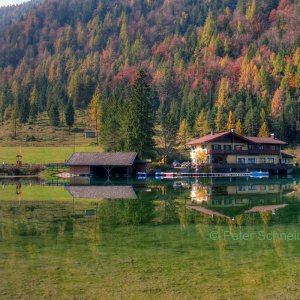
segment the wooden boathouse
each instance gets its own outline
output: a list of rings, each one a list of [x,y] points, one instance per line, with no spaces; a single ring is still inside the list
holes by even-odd
[[[79,153],[75,153],[66,161],[66,165],[70,168],[70,173],[75,175],[84,176],[91,176],[100,177],[107,176],[124,177],[135,176],[137,172],[146,172],[147,165],[147,161],[140,160],[136,152],[99,152],[87,153],[81,152]]]

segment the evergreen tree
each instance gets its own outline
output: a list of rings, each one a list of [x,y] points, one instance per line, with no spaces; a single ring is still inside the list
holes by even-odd
[[[65,112],[65,120],[66,124],[69,128],[69,132],[71,128],[74,125],[75,117],[74,109],[72,104],[71,101],[69,101],[66,107]]]
[[[225,111],[222,105],[218,109],[215,121],[215,125],[217,132],[227,131],[226,130],[226,116]]]
[[[239,101],[234,111],[234,118],[235,120],[239,120],[243,121],[245,117],[245,106],[243,102],[241,101]]]
[[[38,109],[37,104],[38,103],[34,102],[30,105],[29,121],[32,125],[33,124],[36,122],[38,115]]]
[[[19,110],[19,119],[20,123],[24,124],[28,122],[30,110],[30,106],[29,101],[25,98],[24,98],[21,104],[21,106]]]
[[[162,113],[160,116],[160,126],[159,135],[160,141],[162,145],[163,150],[163,154],[165,158],[168,158],[173,151],[174,151],[174,147],[176,142],[176,137],[177,131],[176,122],[173,116],[169,113]]]
[[[10,121],[11,137],[12,139],[16,139],[17,135],[17,113],[16,109],[13,109],[11,112],[10,117]]]
[[[258,134],[259,137],[269,137],[270,133],[269,134],[269,129],[266,122],[264,122],[261,127]]]
[[[210,10],[209,12],[205,22],[202,35],[201,34],[200,45],[201,47],[206,46],[208,46],[214,33],[216,27],[212,12]]]
[[[103,106],[103,110],[102,112],[103,118],[101,128],[101,134],[100,138],[101,144],[104,147],[105,151],[117,151],[122,150],[122,133],[121,131],[122,111],[117,99],[115,97],[111,97]]]
[[[254,121],[255,123],[254,113],[253,109],[250,109],[247,113],[245,119],[244,127],[245,127],[246,134],[249,136],[255,136],[255,126]]]
[[[145,156],[150,154],[154,148],[154,124],[155,116],[153,106],[153,99],[150,87],[148,83],[146,73],[141,70],[138,72],[138,76],[134,83],[128,105],[127,118],[127,129],[127,134],[125,144],[126,149],[130,151],[135,151],[139,153],[141,157],[145,157]]]
[[[210,127],[208,121],[205,116],[205,112],[202,110],[198,115],[198,116],[195,123],[195,135],[201,137],[209,133],[210,129]]]
[[[52,104],[49,111],[48,115],[49,115],[50,122],[53,127],[57,127],[59,125],[60,121],[59,111],[57,103],[56,102]]]

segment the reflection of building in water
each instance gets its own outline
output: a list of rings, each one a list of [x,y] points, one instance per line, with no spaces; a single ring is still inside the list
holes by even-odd
[[[249,210],[245,211],[247,213],[266,212],[272,212],[273,216],[274,215],[276,214],[276,210],[283,208],[287,206],[287,204],[281,204],[279,205],[273,205],[257,206],[253,207]]]
[[[191,195],[192,202],[196,203],[203,204],[210,206],[241,206],[250,204],[252,200],[256,200],[262,196],[263,196],[263,199],[268,200],[276,201],[277,198],[282,196],[284,193],[292,191],[294,187],[294,183],[290,183],[280,184],[263,182],[261,183],[251,182],[253,183],[229,184],[216,184],[212,183],[209,185],[202,185],[198,183],[192,184]]]
[[[135,192],[132,186],[69,186],[64,188],[71,194],[73,198],[99,199],[136,199],[137,197]]]
[[[245,211],[245,213],[249,213],[266,212],[272,212],[273,215],[275,215],[277,210],[281,209],[287,206],[289,204],[283,204],[279,205],[270,205],[258,206],[254,207],[249,210]],[[216,211],[211,210],[200,206],[189,206],[187,207],[191,209],[200,212],[213,218],[216,216],[218,217],[231,219],[231,217],[220,213]]]

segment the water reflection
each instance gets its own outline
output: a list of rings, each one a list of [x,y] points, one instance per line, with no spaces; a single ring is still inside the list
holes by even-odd
[[[168,299],[172,295],[177,299],[188,292],[191,298],[200,299],[204,293],[207,299],[240,299],[251,290],[251,299],[275,299],[279,295],[274,293],[277,289],[290,291],[285,298],[298,299],[299,241],[272,240],[258,241],[261,233],[277,236],[298,232],[300,216],[298,178],[272,178],[267,180],[227,180],[141,181],[88,181],[84,179],[73,182],[49,182],[22,180],[15,182],[2,181],[0,188],[0,275],[3,282],[0,286],[0,294],[12,299],[63,299],[67,293],[71,298],[81,297],[88,299],[98,298],[109,299]],[[251,236],[252,240],[234,239]],[[216,280],[219,288],[215,290]]]
[[[74,198],[78,199],[82,198],[89,199],[136,199],[137,197],[132,185],[126,186],[122,186],[110,185],[108,186],[67,186],[66,189],[72,196]]]
[[[248,179],[244,178],[222,179],[208,179],[173,181],[144,180],[140,181],[132,180],[101,180],[86,178],[74,178],[69,181],[53,181],[49,182],[37,180],[28,180],[8,181],[2,180],[0,194],[1,200],[9,200],[17,204],[26,206],[30,205],[33,211],[37,205],[49,208],[53,200],[56,206],[73,205],[72,213],[76,213],[76,209],[80,211],[79,216],[91,217],[95,215],[101,215],[102,224],[114,226],[121,224],[185,224],[199,222],[209,222],[214,223],[216,218],[223,218],[233,220],[242,219],[249,219],[248,215],[252,214],[260,216],[264,214],[270,214],[275,217],[269,219],[274,222],[296,222],[300,207],[298,200],[299,195],[297,191],[298,186],[297,178],[289,177],[275,177],[267,179]],[[204,220],[205,216],[210,217],[212,221]],[[1,211],[4,206],[2,201]],[[7,205],[13,205],[10,201]]]

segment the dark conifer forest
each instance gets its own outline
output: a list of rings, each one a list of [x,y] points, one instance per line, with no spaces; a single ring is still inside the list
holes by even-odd
[[[212,130],[221,132],[236,126],[237,132],[251,136],[265,136],[272,132],[278,137],[295,144],[299,141],[300,57],[300,0],[294,0],[150,0],[47,0],[32,9],[25,15],[5,26],[0,33],[0,119],[3,123],[16,120],[20,123],[30,122],[32,111],[36,114],[47,111],[56,126],[59,121],[54,117],[58,110],[66,110],[68,104],[74,108],[95,111],[95,102],[99,107],[95,123],[100,133],[100,140],[108,150],[118,150],[128,148],[128,141],[124,141],[124,129],[132,118],[129,113],[138,111],[133,105],[132,101],[143,107],[134,91],[140,69],[146,77],[148,117],[155,123],[146,127],[162,138],[166,149],[175,143],[174,137],[194,137],[206,134]]]

